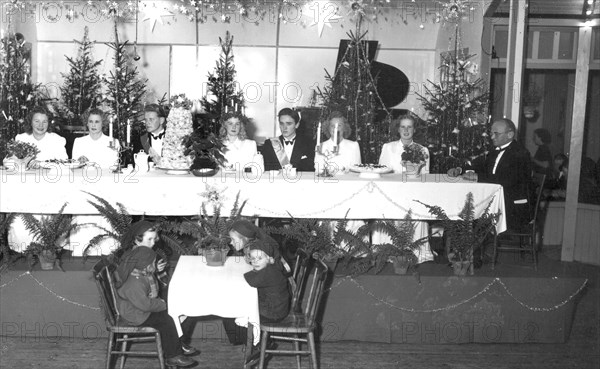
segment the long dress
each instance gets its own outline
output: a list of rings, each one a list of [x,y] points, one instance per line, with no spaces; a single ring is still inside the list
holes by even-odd
[[[38,140],[32,134],[26,133],[18,134],[14,140],[37,145],[36,146],[40,152],[36,155],[35,160],[42,161],[55,159],[64,160],[69,159],[65,147],[66,139],[54,133],[47,132],[42,139]],[[25,227],[21,217],[16,217],[8,233],[8,238],[9,246],[14,250],[18,252],[23,252],[33,240],[33,237]],[[34,214],[35,218],[41,219],[41,214]],[[66,241],[60,243],[64,244]]]
[[[388,166],[393,169],[395,173],[403,173],[404,168],[401,164],[402,160],[401,156],[404,151],[404,146],[400,140],[384,144],[379,160],[379,164]],[[433,260],[434,256],[430,248],[429,242],[425,241],[414,253],[417,258],[417,263],[420,263]],[[413,240],[417,240],[428,236],[428,223],[421,221],[415,221],[415,232]],[[372,236],[372,240],[374,244],[385,243],[392,242],[389,236],[380,232],[374,232]],[[425,166],[422,168],[421,173],[429,173],[429,163],[430,165],[429,153],[426,147],[413,142],[411,145],[417,145],[421,147],[427,157]],[[394,223],[399,226],[399,220]]]

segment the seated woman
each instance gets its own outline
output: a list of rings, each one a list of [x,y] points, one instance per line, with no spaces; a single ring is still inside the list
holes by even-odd
[[[413,137],[415,132],[415,118],[408,114],[400,117],[392,122],[391,132],[397,132],[399,136],[399,140],[387,143],[383,145],[379,161],[379,165],[385,165],[393,169],[395,173],[403,173],[404,169],[402,165],[402,155],[405,151],[405,147],[411,146],[421,151],[426,159],[424,167],[421,169],[421,173],[429,173],[429,167],[430,161],[429,156],[429,152],[427,148],[413,141]]]
[[[117,291],[119,310],[123,319],[133,326],[149,326],[158,330],[161,336],[162,346],[167,366],[184,367],[194,365],[196,361],[185,356],[177,332],[175,324],[172,318],[167,312],[167,306],[165,301],[158,297],[158,284],[154,276],[156,268],[156,254],[150,247],[137,247],[124,257],[119,265],[120,272],[124,274],[124,279]]]
[[[26,132],[17,135],[14,140],[36,145],[39,151],[35,158],[31,160],[29,166],[35,168],[39,167],[40,162],[53,159],[65,160],[69,158],[65,149],[66,139],[52,132],[53,126],[49,123],[50,117],[48,111],[43,107],[39,106],[33,108],[27,116],[27,121]],[[8,238],[9,246],[14,250],[20,252],[24,251],[33,240],[33,235],[29,233],[20,217],[16,217],[8,233]]]
[[[108,168],[116,164],[118,160],[118,154],[117,150],[110,147],[111,139],[103,133],[103,129],[106,125],[106,119],[103,111],[99,109],[92,109],[84,114],[84,120],[89,134],[83,137],[76,138],[73,143],[72,158],[84,163],[94,164],[102,168]],[[118,140],[114,140],[115,144],[118,144]]]
[[[335,111],[330,114],[329,120],[325,122],[323,127],[325,134],[329,139],[321,144],[320,151],[314,155],[315,170],[319,173],[324,173],[326,166],[332,174],[346,172],[353,165],[361,163],[361,157],[359,145],[356,141],[348,140],[352,130],[345,116],[339,112]]]
[[[313,141],[309,138],[305,136],[299,136],[296,132],[300,124],[301,119],[298,112],[289,108],[285,108],[279,111],[278,116],[280,130],[282,134],[279,137],[266,140],[262,149],[265,165],[265,170],[278,170],[289,164],[299,171],[314,171],[314,164],[315,146]]]
[[[32,163],[35,167],[39,162],[53,159],[64,160],[68,159],[66,148],[65,149],[66,139],[52,132],[53,126],[49,123],[50,117],[49,112],[43,107],[39,106],[33,108],[26,118],[29,123],[26,127],[26,132],[16,135],[15,140],[36,145],[40,152],[36,156]]]
[[[395,173],[401,173],[405,170],[402,164],[402,155],[405,147],[412,146],[421,151],[426,159],[424,167],[421,169],[421,173],[428,173],[430,161],[429,156],[429,152],[427,148],[413,141],[415,129],[415,118],[407,114],[392,122],[392,132],[397,131],[400,137],[399,140],[384,144],[379,160],[379,164],[388,166],[393,169]],[[433,260],[434,256],[430,249],[429,243],[425,241],[415,253],[419,263]],[[428,236],[428,226],[427,222],[417,222],[415,224],[415,229],[414,240],[420,239]],[[386,243],[391,241],[388,236],[378,232],[373,232],[372,239],[374,244]]]
[[[234,112],[232,113],[226,113],[222,118],[219,138],[221,139],[226,148],[224,155],[227,161],[226,165],[232,169],[244,170],[247,166],[257,166],[264,172],[264,163],[261,155],[258,154],[256,142],[246,138],[246,130],[247,118],[240,114]]]

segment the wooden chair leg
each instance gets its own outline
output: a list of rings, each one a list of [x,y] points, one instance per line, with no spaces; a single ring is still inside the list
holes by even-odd
[[[243,368],[246,369],[250,369],[253,365],[249,365],[248,358],[252,355],[253,351],[254,329],[254,327],[250,322],[247,327],[247,339],[246,346],[244,350],[243,360],[244,364]]]
[[[111,353],[112,350],[115,342],[115,335],[113,332],[109,332],[108,343],[107,353],[106,364],[106,369],[110,369],[111,367],[112,356]]]
[[[301,369],[301,354],[296,354],[295,357],[296,355],[297,368],[300,369]],[[295,351],[299,352],[301,348],[300,343],[299,341],[294,341],[294,347]],[[300,337],[296,333],[295,337],[298,338]]]
[[[124,334],[126,335],[123,335],[123,341],[121,345],[121,349],[120,352],[122,353],[120,359],[120,369],[122,369],[124,368],[125,360],[126,355],[125,354],[127,350],[127,341],[128,335]]]
[[[157,353],[160,369],[165,369],[165,363],[163,354],[162,341],[160,336],[160,332],[156,332],[155,335],[157,351]]]
[[[495,267],[497,256],[498,237],[497,234],[494,234],[494,239],[493,243],[494,243],[493,247],[492,266],[492,270],[496,269],[495,268]]]
[[[261,342],[260,354],[259,365],[259,369],[263,369],[264,368],[265,360],[265,352],[267,348],[268,334],[267,330],[262,333]]]
[[[313,333],[312,331],[308,333],[308,344],[310,352],[311,358],[311,368],[314,369],[318,369],[317,356],[316,351],[316,347],[314,339],[314,331]]]

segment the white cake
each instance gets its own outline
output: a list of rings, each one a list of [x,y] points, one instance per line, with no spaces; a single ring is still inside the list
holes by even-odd
[[[374,164],[355,164],[357,165],[352,165],[350,168],[351,171],[359,173],[365,173],[384,174],[392,172],[392,169],[384,165]]]
[[[192,115],[190,111],[182,107],[172,108],[167,118],[167,122],[165,134],[163,141],[161,156],[161,167],[167,169],[189,169],[193,161],[193,157],[184,155],[185,148],[182,143],[184,137],[192,133],[193,129],[192,119]]]

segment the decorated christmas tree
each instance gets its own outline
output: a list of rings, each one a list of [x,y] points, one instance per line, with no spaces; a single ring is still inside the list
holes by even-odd
[[[429,81],[429,87],[425,87],[425,93],[417,95],[428,113],[426,118],[427,130],[426,134],[428,147],[431,156],[430,171],[434,173],[446,173],[448,169],[468,164],[476,158],[485,154],[489,143],[488,134],[490,120],[487,114],[487,108],[489,101],[489,94],[482,79],[476,78],[477,72],[477,65],[470,60],[474,55],[467,55],[461,47],[460,38],[460,32],[461,6],[449,7],[449,16],[454,16],[453,49],[443,56],[439,83]]]
[[[123,43],[119,43],[117,29],[115,20],[114,33],[115,31],[115,41],[107,44],[110,48],[114,50],[114,69],[104,81],[108,90],[105,99],[105,103],[111,108],[114,119],[115,132],[113,132],[113,136],[124,142],[126,141],[127,127],[128,123],[130,123],[134,132],[139,132],[142,128],[143,123],[137,120],[139,115],[146,89],[146,84],[147,80],[140,79],[137,67],[133,66],[127,50],[128,40]]]
[[[102,81],[97,69],[101,64],[103,60],[94,61],[92,55],[94,43],[89,40],[88,35],[88,27],[86,26],[84,32],[84,38],[80,41],[74,40],[79,46],[77,58],[74,59],[65,55],[69,68],[69,72],[62,75],[64,79],[64,83],[60,90],[62,101],[58,107],[59,115],[64,119],[75,124],[80,124],[85,123],[80,121],[81,117],[86,110],[90,108],[94,108],[101,102],[102,98],[101,93]]]
[[[215,71],[208,74],[207,94],[201,101],[202,106],[206,114],[202,121],[203,125],[202,129],[205,136],[211,133],[218,135],[219,129],[218,119],[225,113],[234,111],[243,114],[245,113],[245,103],[242,90],[235,79],[236,73],[232,48],[233,41],[233,37],[227,32],[224,40],[220,37],[221,54],[219,59],[216,63]]]
[[[30,109],[40,102],[41,98],[39,92],[40,88],[39,84],[32,84],[30,81],[30,68],[27,54],[31,51],[26,49],[26,44],[20,40],[17,34],[9,33],[10,34],[0,40],[0,160],[5,156],[6,144],[10,139],[23,132],[27,124],[26,119],[28,113]]]
[[[376,80],[371,73],[371,65],[368,58],[368,44],[364,42],[367,32],[361,33],[362,14],[358,14],[356,19],[356,30],[348,32],[350,42],[333,76],[326,71],[326,80],[328,85],[319,93],[324,101],[324,105],[321,114],[321,120],[326,120],[331,112],[338,111],[345,115],[353,131],[351,138],[356,140],[359,144],[363,163],[377,163],[383,144],[389,141],[389,131],[391,116],[385,107],[377,92]],[[375,118],[377,109],[385,109],[387,115],[382,122],[376,122]]]

